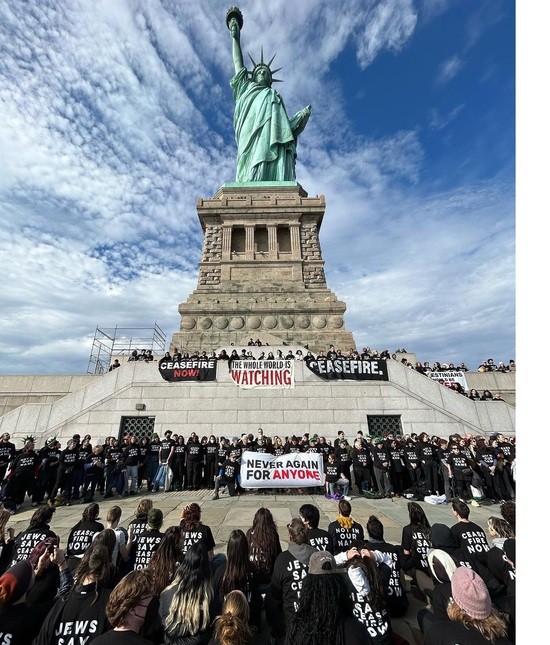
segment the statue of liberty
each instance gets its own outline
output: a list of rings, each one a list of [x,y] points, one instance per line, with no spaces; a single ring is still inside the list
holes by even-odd
[[[251,72],[244,66],[240,40],[240,33],[243,23],[242,15],[238,7],[231,7],[227,15],[227,24],[233,40],[232,51],[235,70],[235,74],[230,81],[235,102],[234,123],[235,136],[238,148],[236,182],[296,181],[295,169],[297,138],[304,129],[311,113],[311,105],[307,106],[289,119],[282,98],[278,92],[271,87],[272,83],[280,81],[272,76],[281,68],[273,71],[270,67],[274,57],[266,64],[263,59],[263,48],[259,64],[250,57],[254,67]]]

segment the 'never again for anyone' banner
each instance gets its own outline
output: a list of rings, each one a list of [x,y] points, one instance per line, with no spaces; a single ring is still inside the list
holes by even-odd
[[[388,380],[386,360],[380,359],[356,360],[352,359],[340,358],[332,360],[325,358],[306,361],[307,367],[318,376],[326,380],[334,379],[357,380]]]
[[[294,360],[278,360],[233,360],[229,369],[232,380],[242,388],[290,388],[294,387]]]
[[[159,361],[159,371],[164,380],[173,382],[182,381],[216,381],[216,370],[217,360],[212,358],[208,359],[184,359],[180,361],[176,361],[163,359]]]
[[[242,454],[240,471],[241,479],[241,487],[246,488],[275,488],[310,487],[323,486],[324,480],[323,454],[314,453],[294,453],[277,457],[268,453],[245,452]]]

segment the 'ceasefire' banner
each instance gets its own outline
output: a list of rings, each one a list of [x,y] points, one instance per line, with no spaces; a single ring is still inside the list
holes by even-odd
[[[268,453],[243,452],[240,466],[241,484],[242,488],[272,488],[315,487],[324,485],[324,476],[323,455],[319,453],[294,453],[277,457]]]
[[[335,359],[319,358],[321,359],[306,361],[307,367],[318,376],[326,380],[334,379],[355,380],[389,380],[387,370],[386,360],[382,359],[355,360],[353,359],[339,358]]]
[[[214,358],[206,359],[184,359],[177,361],[163,359],[159,361],[159,371],[164,380],[173,382],[182,381],[216,381],[216,372],[217,360]]]
[[[242,388],[246,389],[253,388],[294,388],[294,361],[285,359],[279,360],[254,360],[233,360],[229,369],[232,380]]]

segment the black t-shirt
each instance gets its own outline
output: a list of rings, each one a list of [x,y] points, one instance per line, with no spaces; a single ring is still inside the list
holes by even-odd
[[[240,468],[239,463],[228,458],[223,465],[223,477],[226,482],[233,483],[235,482]]]
[[[191,546],[197,543],[203,544],[207,551],[213,550],[215,546],[215,543],[212,532],[209,526],[201,524],[198,527],[192,530],[183,530],[183,544],[182,550],[184,555]],[[179,524],[183,528],[183,521]]]
[[[354,521],[350,528],[344,528],[337,520],[329,524],[328,529],[334,548],[334,555],[348,550],[354,541],[364,539],[364,531],[362,526],[358,523]]]
[[[47,526],[38,527],[21,532],[16,536],[14,543],[11,566],[21,560],[29,559],[30,555],[37,544],[49,537],[59,539],[57,535]]]
[[[96,645],[154,645],[153,641],[148,640],[140,636],[133,631],[129,630],[117,631],[113,630],[109,630],[102,635],[94,639],[93,643]]]
[[[36,452],[32,450],[20,453],[15,459],[13,464],[13,468],[15,475],[20,475],[33,473],[35,469],[39,462],[39,458]]]
[[[69,593],[66,599],[59,599],[49,613],[33,645],[75,645],[89,642],[106,631],[109,627],[105,613],[105,609],[111,590],[103,588],[97,589],[96,583],[77,586]]]
[[[171,450],[175,443],[172,439],[164,438],[160,443],[159,457],[159,461],[164,462],[168,460]]]
[[[157,530],[146,530],[134,538],[132,546],[132,553],[131,557],[134,564],[134,570],[142,569],[147,567],[152,556],[165,534]]]
[[[316,550],[321,551],[327,551],[334,554],[334,549],[331,536],[328,531],[318,528],[313,528],[308,530],[308,538],[309,542]]]
[[[104,529],[104,526],[101,522],[93,521],[82,521],[73,527],[69,535],[67,542],[67,556],[78,556],[82,557],[84,553],[91,544],[93,539],[93,536]]]
[[[354,468],[367,468],[372,462],[371,456],[366,449],[358,449],[354,448],[352,452],[352,462]]]
[[[5,606],[0,606],[0,645],[29,645],[38,634],[51,606],[49,603],[31,606],[25,602],[20,604]]]
[[[160,450],[161,446],[160,442],[156,441],[158,442],[151,442],[149,446],[149,456],[152,458],[158,459],[159,457]]]
[[[138,516],[134,519],[129,522],[129,526],[132,526],[134,538],[142,533],[146,530],[147,524],[147,515],[143,514]]]
[[[124,460],[127,466],[137,466],[139,462],[140,458],[140,449],[138,444],[131,444],[125,448],[124,453]]]
[[[422,442],[417,445],[417,454],[421,463],[426,464],[430,464],[437,463],[437,457],[435,448],[432,443],[426,442]]]
[[[486,555],[490,548],[484,530],[478,525],[469,521],[467,522],[459,522],[451,527],[451,531],[455,538],[465,557],[473,564],[478,561],[482,562],[486,562]]]
[[[204,450],[203,446],[200,442],[189,440],[186,446],[187,458],[188,462],[200,462],[203,460]]]
[[[369,602],[368,597],[358,593],[350,582],[349,584],[351,590],[350,593],[353,605],[353,615],[357,619],[367,628],[370,638],[367,642],[379,645],[394,645],[394,636],[391,625],[389,613],[385,608],[380,611],[374,611]]]
[[[431,575],[427,558],[429,550],[432,548],[430,541],[420,529],[416,528],[409,524],[403,527],[402,534],[401,547],[411,553],[413,568],[423,570],[427,575]]]
[[[0,466],[6,466],[12,460],[15,455],[16,450],[14,444],[8,441],[9,442],[0,441]]]
[[[217,442],[210,442],[210,441],[205,444],[205,448],[206,460],[210,462],[216,460],[218,455],[218,451],[219,447]]]
[[[506,638],[497,638],[494,642],[484,638],[478,630],[472,627],[467,628],[461,623],[457,621],[444,620],[433,623],[426,633],[424,643],[427,645],[511,645],[511,641]]]
[[[326,482],[333,483],[337,482],[339,478],[340,470],[339,462],[337,461],[332,463],[328,462],[325,466],[325,470]]]

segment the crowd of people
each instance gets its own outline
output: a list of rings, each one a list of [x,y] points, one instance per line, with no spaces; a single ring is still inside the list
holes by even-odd
[[[469,519],[470,507],[459,498],[452,499],[448,524],[431,524],[420,504],[408,502],[409,523],[403,527],[401,540],[397,545],[384,540],[384,524],[372,514],[364,527],[353,518],[351,502],[341,499],[334,520],[321,529],[318,506],[304,503],[281,535],[288,546],[284,550],[272,512],[266,506],[257,509],[251,525],[230,531],[225,554],[217,552],[211,528],[202,522],[200,505],[192,502],[183,507],[179,524],[165,528],[163,514],[150,498],[142,498],[126,528],[121,526],[121,507],[109,507],[103,524],[97,503],[88,504],[63,545],[54,529],[56,509],[50,506],[37,507],[28,526],[16,536],[8,524],[12,514],[0,508],[0,632],[6,645],[63,645],[81,643],[113,644],[242,645],[266,642],[289,645],[405,645],[409,642],[392,629],[392,619],[402,618],[408,612],[410,591],[424,603],[417,616],[418,633],[427,645],[481,644],[488,643],[504,645],[515,642],[515,501],[503,503],[499,515],[488,518],[489,543],[484,529]]]
[[[261,427],[255,433],[232,438],[199,436],[193,432],[188,438],[166,431],[162,440],[156,433],[150,438],[128,434],[119,439],[108,436],[103,442],[93,443],[90,435],[74,435],[63,447],[56,437],[49,437],[40,449],[36,450],[33,436],[25,438],[23,447],[17,451],[8,432],[0,437],[0,500],[15,513],[28,496],[33,507],[45,503],[56,506],[93,502],[97,493],[105,498],[120,497],[146,492],[212,489],[216,500],[224,490],[230,495],[244,494],[240,476],[240,462],[243,452],[267,453],[276,457],[294,453],[314,453],[323,455],[325,481],[315,491],[331,499],[350,498],[352,494],[370,497],[394,497],[423,498],[428,495],[444,496],[447,501],[458,495],[477,503],[483,498],[495,503],[515,498],[516,449],[514,437],[506,438],[501,432],[489,437],[455,434],[446,439],[424,433],[399,436],[391,432],[376,437],[364,436],[361,430],[349,441],[342,430],[332,442],[319,435],[269,437]]]

